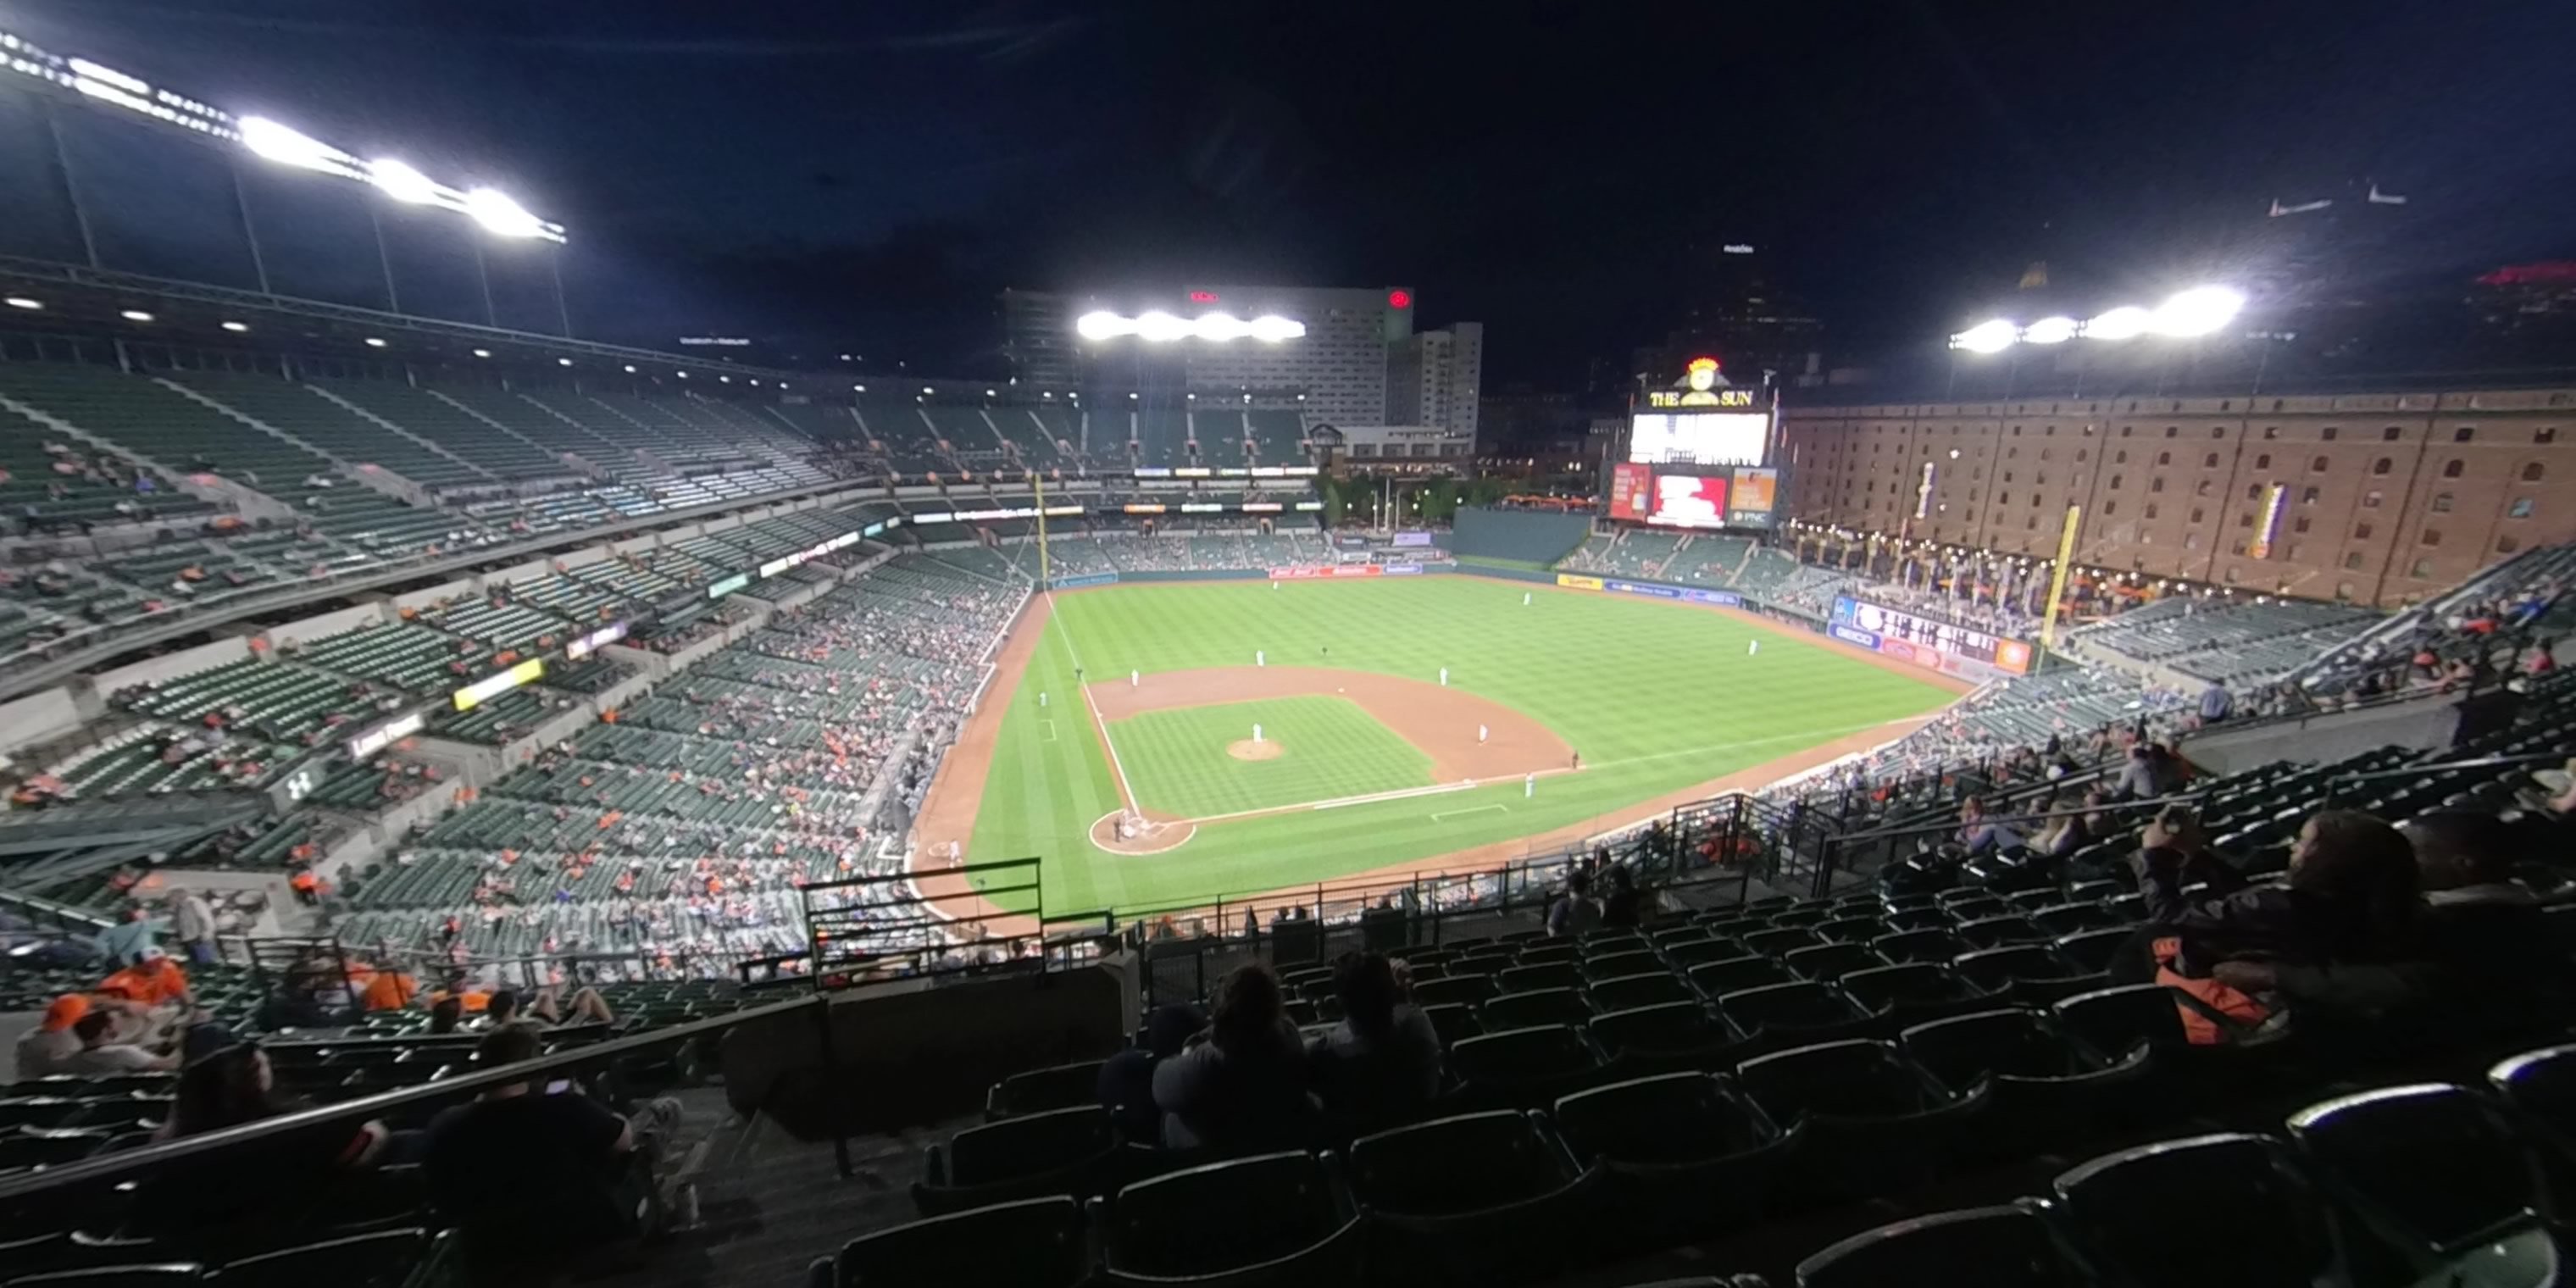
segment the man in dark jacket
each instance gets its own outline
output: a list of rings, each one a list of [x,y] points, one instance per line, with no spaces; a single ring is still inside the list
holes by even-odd
[[[2511,833],[2506,823],[2492,815],[2445,810],[2421,817],[2401,827],[2413,847],[2425,896],[2417,949],[2402,960],[2373,963],[2227,963],[2216,968],[2216,977],[2233,985],[2274,988],[2295,1006],[2317,1007],[2346,1019],[2393,1021],[2420,1027],[2422,1033],[2463,1036],[2510,1033],[2552,1013],[2566,992],[2567,974],[2536,896],[2510,878]]]

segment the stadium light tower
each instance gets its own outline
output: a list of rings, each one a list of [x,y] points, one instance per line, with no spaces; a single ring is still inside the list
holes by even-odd
[[[2239,315],[2247,300],[2240,290],[2209,284],[2176,293],[2154,309],[2131,305],[2113,307],[2085,321],[2063,316],[2046,317],[2025,325],[2003,318],[1988,319],[1951,336],[1948,347],[1980,355],[2000,353],[2019,344],[2056,345],[2078,337],[2096,341],[2124,341],[2146,336],[2179,339],[2197,338],[2218,332]]]

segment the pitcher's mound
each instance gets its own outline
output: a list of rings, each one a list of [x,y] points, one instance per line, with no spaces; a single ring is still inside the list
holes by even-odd
[[[1238,740],[1229,745],[1228,754],[1237,760],[1250,761],[1263,761],[1277,758],[1283,754],[1281,745],[1275,741],[1267,740],[1262,741]]]

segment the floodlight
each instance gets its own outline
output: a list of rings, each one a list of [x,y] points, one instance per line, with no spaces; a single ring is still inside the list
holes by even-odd
[[[1981,354],[2000,352],[2016,343],[2019,337],[2017,328],[2009,320],[1993,319],[1970,328],[1952,337],[1951,347]]]
[[[472,355],[480,359],[487,359],[491,357],[492,353],[489,349],[476,348],[471,351]]]
[[[1254,319],[1250,325],[1250,334],[1256,339],[1274,343],[1302,337],[1306,334],[1306,327],[1302,322],[1275,315],[1264,315]]]
[[[1227,313],[1215,312],[1200,316],[1194,324],[1194,333],[1200,338],[1215,341],[1228,341],[1239,338],[1249,332],[1250,324]]]
[[[492,188],[478,188],[467,192],[464,201],[465,213],[488,231],[500,236],[517,237],[537,237],[544,231],[541,222],[511,197]]]
[[[228,332],[239,333],[247,333],[250,329],[246,323],[228,320],[220,323],[220,328]]]
[[[1084,338],[1098,340],[1111,338],[1130,333],[1134,330],[1134,324],[1127,319],[1106,311],[1094,311],[1082,315],[1076,322],[1077,333]]]
[[[120,312],[120,317],[126,320],[139,323],[148,323],[155,320],[155,315],[147,311],[136,309],[128,309]]]
[[[568,357],[560,357],[556,360],[560,366],[568,367],[573,365],[573,360]]]
[[[997,396],[995,390],[991,388],[984,389],[984,397],[991,398]]]
[[[346,165],[344,156],[335,149],[292,128],[266,118],[253,116],[240,118],[238,128],[244,145],[255,154],[269,160],[302,168],[335,172]]]
[[[924,397],[933,394],[936,390],[932,387],[926,386],[922,388],[921,393]]]
[[[1042,399],[1052,399],[1055,395],[1050,391],[1041,391],[1041,395]]]
[[[414,167],[400,160],[380,159],[368,163],[370,180],[393,199],[410,204],[427,204],[437,200],[439,193],[437,185]]]
[[[1148,312],[1134,319],[1133,325],[1136,335],[1149,342],[1160,343],[1180,340],[1194,333],[1193,324],[1167,312],[1157,310]]]
[[[2145,332],[2151,320],[2147,310],[2134,306],[2122,306],[2107,311],[2091,319],[2083,328],[2083,335],[2089,339],[2113,341],[2131,339]]]
[[[689,378],[689,374],[685,371],[675,371],[676,378],[684,380]]]
[[[732,378],[728,375],[720,375],[719,378],[721,383],[730,383]]]
[[[139,78],[84,58],[74,57],[67,60],[66,65],[76,74],[113,85],[136,94],[150,93],[150,85]]]
[[[1137,400],[1139,396],[1137,392],[1132,391],[1127,395],[1130,400]]]
[[[2150,328],[2159,334],[2175,337],[2192,337],[2209,334],[2223,327],[2240,312],[2246,300],[2240,292],[2222,286],[2204,286],[2183,291],[2173,296],[2155,310],[2149,322]]]
[[[2073,318],[2060,315],[2044,318],[2030,324],[2022,330],[2021,339],[2027,343],[2047,345],[2065,342],[2078,333],[2079,325]]]
[[[5,299],[5,304],[9,307],[23,310],[40,311],[46,306],[40,301],[27,297],[12,296]]]
[[[863,384],[854,384],[852,387],[855,392],[865,392],[867,387]]]
[[[627,364],[623,366],[623,371],[628,374],[636,374],[637,368],[632,364]]]
[[[363,342],[366,346],[374,348],[382,348],[387,346],[388,342],[383,339],[375,337],[366,337]]]

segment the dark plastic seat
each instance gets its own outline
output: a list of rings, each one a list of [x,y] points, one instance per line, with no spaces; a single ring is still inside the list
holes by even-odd
[[[2051,947],[2056,954],[2083,974],[2098,975],[2107,971],[2117,953],[2137,935],[2135,928],[2122,926],[2075,931],[2065,934],[2052,941]]]
[[[405,1228],[323,1241],[230,1262],[220,1269],[216,1280],[233,1288],[385,1288],[403,1288],[417,1271],[430,1246],[428,1232],[419,1228]]]
[[[1053,1066],[1013,1075],[996,1084],[988,1094],[986,1111],[988,1118],[1043,1112],[1094,1103],[1098,1097],[1099,1075],[1105,1061],[1094,1060]]]
[[[1670,1070],[1708,1068],[1731,1062],[1742,1046],[1742,1036],[1725,1026],[1704,1004],[1694,999],[1608,1011],[1593,1018],[1588,1030],[1595,1044],[1610,1055],[1614,1069],[1621,1072],[1661,1072]]]
[[[904,1224],[846,1243],[834,1261],[838,1288],[906,1288],[931,1282],[965,1288],[1072,1288],[1084,1278],[1087,1269],[1080,1210],[1073,1197],[1057,1196],[995,1205]]]
[[[1579,1164],[1602,1169],[1610,1189],[1608,1210],[1634,1237],[1667,1240],[1746,1222],[1761,1214],[1774,1176],[1796,1139],[1783,1132],[1727,1078],[1707,1073],[1680,1072],[1612,1083],[1558,1100],[1552,1118]]]
[[[1660,947],[1665,959],[1674,969],[1686,971],[1691,967],[1707,963],[1751,956],[1739,939],[1712,936],[1666,941]]]
[[[1533,992],[1542,990],[1579,988],[1583,981],[1581,972],[1574,962],[1569,960],[1526,966],[1517,966],[1503,970],[1497,978],[1503,994]]]
[[[2098,903],[2055,903],[2032,908],[2026,914],[2029,920],[2045,934],[2052,937],[2060,937],[2082,932],[2116,927],[2119,923],[2112,914]]]
[[[1535,1279],[1561,1268],[1578,1243],[1563,1237],[1577,1213],[1584,1211],[1593,1175],[1584,1171],[1534,1114],[1496,1111],[1453,1116],[1360,1138],[1351,1145],[1348,1172],[1351,1191],[1367,1221],[1371,1278],[1377,1282],[1411,1284],[1476,1284]]]
[[[2460,1086],[2425,1084],[2367,1091],[2314,1105],[2287,1120],[2291,1136],[2326,1185],[2379,1236],[2416,1259],[2418,1273],[2429,1273],[2453,1257],[2541,1227],[2547,1202],[2540,1161],[2517,1139],[2516,1128],[2492,1103]]]
[[[1859,942],[1837,942],[1791,951],[1782,959],[1789,970],[1801,980],[1830,981],[1852,972],[1886,964],[1885,960]]]
[[[1627,1009],[1678,1001],[1697,1001],[1697,994],[1685,980],[1657,966],[1634,974],[1594,979],[1588,990],[1593,1006],[1603,1011]]]
[[[1579,945],[1571,939],[1554,939],[1524,945],[1517,951],[1516,965],[1526,966],[1575,961],[1579,954]]]
[[[1891,963],[1922,962],[1948,963],[1968,947],[1955,936],[1943,929],[1931,928],[1905,931],[1880,937],[1869,943],[1871,950]]]
[[[1650,949],[1638,948],[1625,951],[1584,958],[1580,969],[1587,980],[1598,981],[1649,972],[1669,973],[1669,968],[1661,955]]]
[[[1444,1050],[1461,1038],[1480,1035],[1484,1030],[1473,1007],[1459,1003],[1421,1006],[1424,1014],[1431,1022]]]
[[[1802,928],[1773,928],[1743,935],[1743,941],[1750,952],[1776,958],[1796,949],[1814,946],[1821,941],[1812,931]]]
[[[1961,978],[1981,990],[2030,1004],[2044,1004],[2096,982],[2040,944],[2022,944],[1963,953],[1952,961],[1952,968]]]
[[[2053,1236],[2045,1220],[2028,1206],[2016,1204],[1945,1212],[1884,1225],[1843,1240],[1800,1262],[1796,1272],[1799,1288],[1917,1288],[1931,1282],[1973,1284],[1980,1288],[2083,1288],[2092,1281]]]
[[[1097,1192],[1109,1179],[1109,1165],[1116,1156],[1117,1142],[1109,1110],[1095,1102],[1091,1105],[1014,1116],[957,1132],[948,1142],[934,1142],[926,1148],[922,1176],[912,1187],[916,1208],[927,1217],[1013,1200],[1059,1194],[1086,1196]]]
[[[1759,956],[1744,956],[1693,965],[1685,972],[1690,982],[1703,996],[1714,998],[1729,992],[1793,981],[1787,968],[1771,958]]]
[[[1447,1004],[1478,1004],[1495,995],[1499,991],[1492,976],[1481,972],[1455,973],[1453,967],[1453,973],[1441,979],[1416,983],[1413,990],[1416,1002],[1426,1007]]]
[[[2147,1075],[2151,1053],[2142,1048],[2109,1058],[2063,1036],[2042,1013],[2017,1008],[1981,1012],[1928,1022],[1902,1031],[1899,1045],[1906,1055],[1955,1093],[1967,1094],[1981,1085],[1990,1088],[1989,1120],[1980,1126],[1976,1139],[1994,1156],[2043,1151],[2052,1141],[2087,1130],[2096,1122],[2126,1117],[2128,1092]]]
[[[1982,1095],[1955,1096],[1886,1041],[1850,1040],[1795,1048],[1743,1061],[1736,1072],[1742,1087],[1772,1120],[1804,1135],[1794,1168],[1801,1189],[1818,1199],[1846,1199],[1902,1189],[1929,1177],[1949,1154],[1967,1119],[1983,1107]]]
[[[1479,1008],[1479,1018],[1487,1033],[1543,1025],[1580,1025],[1589,1021],[1592,1012],[1582,993],[1569,986],[1522,992],[1508,992],[1487,1001]]]
[[[2547,1131],[2573,1159],[2576,1154],[2576,1118],[2576,1044],[2544,1048],[2519,1054],[2497,1063],[2488,1073],[2488,1081],[2517,1112]]]
[[[1104,1282],[1226,1288],[1346,1281],[1360,1254],[1360,1218],[1318,1156],[1288,1151],[1194,1167],[1126,1186],[1113,1197],[1094,1200],[1091,1212],[1101,1245]]]
[[[2148,1288],[2250,1288],[2340,1282],[2342,1260],[2333,1219],[2327,1208],[2288,1164],[2279,1145],[2259,1136],[2228,1133],[2155,1143],[2095,1158],[2057,1177],[2053,1188],[2076,1241],[2114,1282]]]
[[[6,1288],[178,1288],[206,1281],[203,1267],[194,1263],[169,1263],[148,1265],[124,1265],[57,1271],[12,1278],[5,1281]]]
[[[1449,1067],[1459,1084],[1456,1094],[1463,1105],[1479,1107],[1537,1108],[1596,1080],[1601,1065],[1597,1053],[1580,1031],[1567,1025],[1549,1025],[1500,1031],[1458,1041],[1449,1051]]]
[[[1753,1045],[1764,1050],[1826,1042],[1857,1035],[1871,1018],[1831,985],[1808,981],[1774,985],[1728,993],[1717,998],[1718,1012]]]
[[[2175,1002],[2176,992],[2161,985],[2143,984],[2092,990],[2060,998],[2050,1008],[2064,1032],[2105,1055],[2116,1057],[2142,1045],[2162,1054],[2185,1055],[2192,1049]]]
[[[2026,916],[2010,914],[1986,917],[1961,923],[1955,930],[1958,937],[1975,948],[1988,949],[2013,944],[2035,944],[2044,942],[2049,936]]]
[[[1901,1028],[1948,1015],[1961,1014],[1993,1006],[1993,1000],[1956,977],[1944,964],[1905,963],[1867,968],[1839,977],[1836,984],[1852,1002],[1873,1017],[1878,1035],[1891,1037]]]
[[[1856,916],[1841,916],[1818,923],[1813,929],[1820,939],[1829,944],[1863,944],[1888,932],[1888,927],[1878,915]]]

